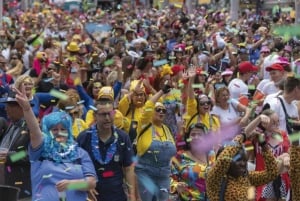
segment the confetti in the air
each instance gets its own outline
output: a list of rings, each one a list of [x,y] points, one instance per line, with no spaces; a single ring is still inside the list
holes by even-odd
[[[62,100],[67,100],[68,98],[69,97],[65,94],[57,90],[53,89],[52,89],[49,94],[52,95],[52,96]]]
[[[67,186],[67,189],[70,190],[75,190],[84,189],[88,188],[88,183],[84,181],[82,182],[72,183]]]
[[[17,152],[11,155],[10,154],[10,159],[13,163],[14,162],[18,161],[26,157],[27,154],[26,151],[19,151],[21,152]]]

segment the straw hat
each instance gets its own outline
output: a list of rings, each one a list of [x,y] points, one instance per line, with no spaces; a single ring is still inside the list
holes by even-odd
[[[71,52],[78,52],[80,49],[77,43],[75,42],[69,42],[71,43],[67,46],[67,50]]]

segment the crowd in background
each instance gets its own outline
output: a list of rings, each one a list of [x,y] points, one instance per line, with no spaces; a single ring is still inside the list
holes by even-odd
[[[296,34],[280,35],[277,30],[294,26],[294,16],[280,11],[259,13],[250,9],[241,10],[238,21],[232,21],[227,9],[210,9],[209,5],[199,5],[189,14],[184,6],[170,5],[162,9],[153,9],[134,8],[125,3],[112,10],[97,9],[89,12],[66,11],[54,5],[35,2],[27,13],[20,10],[4,10],[3,23],[0,33],[0,168],[0,183],[20,188],[20,198],[36,200],[56,200],[60,199],[113,201],[138,200],[146,201],[189,200],[256,200],[260,201],[287,200],[300,200],[300,149],[299,145],[300,115],[300,42]],[[28,154],[16,161],[13,156],[21,152]]]

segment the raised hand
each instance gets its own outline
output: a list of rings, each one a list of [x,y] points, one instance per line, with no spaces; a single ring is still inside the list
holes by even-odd
[[[194,67],[192,67],[188,69],[188,77],[191,78],[196,76],[196,68]]]
[[[268,116],[261,114],[260,116],[260,120],[262,124],[262,126],[267,127],[270,123],[270,118]]]
[[[23,83],[21,86],[21,90],[20,92],[17,88],[13,87],[13,90],[16,94],[15,99],[16,97],[16,100],[21,107],[22,107],[23,111],[28,111],[32,108],[31,107],[28,97],[26,95],[25,86]]]
[[[171,90],[171,86],[170,85],[171,83],[167,80],[166,80],[162,89],[163,93],[166,94],[170,92]]]

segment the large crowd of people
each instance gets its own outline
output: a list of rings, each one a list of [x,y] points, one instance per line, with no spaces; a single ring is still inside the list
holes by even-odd
[[[244,9],[240,11],[238,20],[231,19],[228,8],[205,5],[198,5],[189,12],[185,6],[175,5],[146,9],[142,6],[133,6],[123,3],[110,10],[93,9],[89,11],[66,10],[46,2],[34,2],[28,11],[24,12],[16,7],[4,7],[0,38],[0,184],[19,188],[19,199],[25,200],[124,201],[215,201],[219,200],[234,201],[292,201],[300,200],[300,53],[300,41],[297,34],[292,32],[296,16],[282,12],[280,8],[272,12]]]

